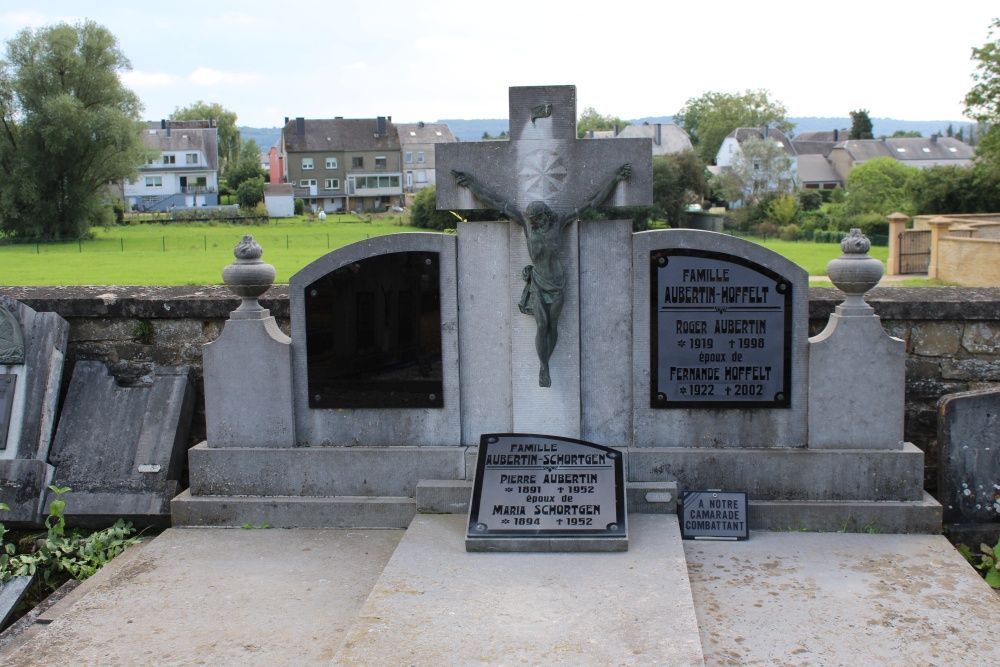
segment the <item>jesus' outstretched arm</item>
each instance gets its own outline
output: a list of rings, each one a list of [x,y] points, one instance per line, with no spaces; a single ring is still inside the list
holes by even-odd
[[[560,228],[564,227],[571,222],[577,219],[591,209],[602,204],[618,183],[627,180],[631,174],[631,167],[630,163],[626,163],[620,167],[609,181],[590,196],[578,207],[572,212],[563,216],[560,220]]]
[[[492,209],[500,211],[523,227],[525,223],[519,212],[505,200],[481,183],[474,177],[467,173],[455,170],[451,170],[459,186],[468,188],[475,197]]]

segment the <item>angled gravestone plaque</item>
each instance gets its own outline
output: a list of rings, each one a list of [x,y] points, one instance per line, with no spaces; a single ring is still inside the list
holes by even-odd
[[[17,376],[12,374],[0,374],[0,450],[5,450],[7,446],[7,441],[12,412],[14,394]]]
[[[745,540],[749,538],[748,515],[748,494],[744,492],[698,491],[685,491],[682,496],[679,508],[682,539]]]
[[[528,434],[486,434],[481,438],[466,546],[468,551],[615,551],[627,549],[623,455],[614,449],[567,438]]]
[[[440,280],[440,253],[409,251],[384,254],[359,260],[325,275],[306,286],[304,292],[307,366],[310,408],[442,408],[444,403],[442,374]]]
[[[707,250],[679,249],[653,250],[650,254],[651,395],[649,407],[656,408],[769,408],[788,408],[790,404],[792,331],[792,284],[773,271],[741,257]]]

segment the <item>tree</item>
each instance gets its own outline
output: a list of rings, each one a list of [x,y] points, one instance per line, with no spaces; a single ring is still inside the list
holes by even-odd
[[[860,109],[850,112],[852,123],[852,127],[848,138],[851,140],[873,139],[873,126],[867,109]]]
[[[994,20],[990,27],[989,36],[990,41],[981,47],[972,49],[972,59],[978,61],[973,78],[975,84],[965,97],[966,115],[981,125],[985,125],[989,128],[977,138],[976,152],[981,164],[976,167],[1000,173],[1000,37],[996,37],[996,32],[1000,27],[1000,18]],[[972,131],[970,127],[970,144],[973,140]]]
[[[792,160],[782,147],[772,138],[762,139],[752,137],[741,143],[740,152],[732,161],[729,171],[723,174],[724,185],[723,190],[728,200],[732,202],[741,202],[746,207],[755,207],[764,202],[766,195],[786,195],[794,192],[795,176],[792,166]]]
[[[909,131],[903,130],[897,130],[890,136],[893,138],[921,138],[922,134],[920,131],[914,130]]]
[[[918,168],[902,164],[893,158],[881,157],[868,160],[855,167],[849,172],[847,182],[847,196],[843,211],[850,216],[866,213],[875,213],[885,216],[897,211],[905,212],[910,208],[909,181],[920,173]]]
[[[583,138],[591,131],[605,131],[614,130],[617,126],[619,130],[632,123],[622,120],[616,116],[599,114],[593,107],[586,107],[581,114],[577,124],[577,130],[578,138]]]
[[[244,180],[236,190],[236,199],[241,210],[248,213],[252,211],[263,201],[265,185],[263,176]]]
[[[705,164],[713,164],[725,137],[738,127],[760,127],[766,124],[776,128],[787,134],[795,127],[786,119],[787,109],[782,103],[770,100],[770,93],[767,89],[747,90],[742,93],[721,93],[710,91],[697,98],[690,98],[674,116],[674,121],[687,131],[695,148]]]
[[[653,192],[653,202],[663,213],[671,227],[679,227],[685,218],[687,205],[700,202],[707,189],[705,177],[705,166],[696,152],[692,148],[678,153],[653,158],[652,168]]]
[[[239,159],[241,150],[240,134],[236,124],[237,120],[237,114],[224,108],[218,103],[208,103],[200,100],[184,108],[178,107],[170,114],[170,120],[216,120],[218,136],[219,166],[221,173],[225,173],[229,165],[235,165]]]
[[[142,104],[134,93],[123,86],[117,75],[131,67],[112,32],[90,20],[72,26],[64,23],[37,29],[25,29],[6,43],[6,60],[0,62],[0,230],[13,237],[52,239],[79,238],[87,233],[91,225],[111,221],[107,184],[137,178],[138,168],[149,155],[140,138]]]
[[[415,194],[411,210],[411,223],[414,227],[440,230],[456,227],[459,221],[449,210],[436,210],[436,187],[432,186],[420,190]]]
[[[260,150],[254,139],[250,137],[243,145],[240,151],[240,157],[227,172],[227,184],[231,191],[237,191],[240,185],[245,181],[265,177],[260,161]]]

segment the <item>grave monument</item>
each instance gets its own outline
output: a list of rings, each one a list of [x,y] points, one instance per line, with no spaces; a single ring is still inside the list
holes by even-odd
[[[205,351],[207,440],[190,451],[191,488],[172,502],[175,525],[406,526],[416,511],[467,513],[482,435],[546,434],[514,443],[550,446],[545,436],[595,444],[622,454],[628,512],[675,513],[677,492],[712,490],[748,494],[750,529],[879,530],[886,532],[939,532],[941,506],[923,492],[923,452],[903,440],[903,345],[886,334],[863,296],[882,276],[867,254],[867,239],[852,233],[828,273],[847,296],[822,334],[808,339],[808,276],[803,269],[761,246],[723,234],[693,230],[632,231],[630,221],[575,221],[580,211],[596,205],[648,205],[652,193],[650,140],[577,141],[573,86],[511,88],[510,141],[439,145],[436,159],[438,208],[496,208],[513,222],[460,223],[457,234],[393,234],[347,246],[318,259],[290,279],[291,337],[285,336],[255,300],[269,284],[259,255],[233,263],[248,267],[245,282],[226,280],[245,301]],[[495,501],[490,505],[517,518],[524,504]],[[496,475],[531,476],[495,468]]]
[[[10,507],[10,512],[3,512],[0,521],[8,525],[15,523],[36,524],[42,520],[44,494],[53,476],[53,468],[47,461],[54,431],[69,328],[68,323],[55,313],[38,313],[19,302],[6,297],[0,297],[0,501]]]

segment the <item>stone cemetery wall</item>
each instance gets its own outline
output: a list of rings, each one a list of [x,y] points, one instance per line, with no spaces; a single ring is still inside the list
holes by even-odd
[[[20,300],[35,310],[57,312],[70,322],[70,340],[63,384],[66,391],[76,360],[99,360],[108,364],[111,373],[125,382],[145,376],[155,363],[165,365],[190,365],[198,394],[191,440],[193,444],[205,438],[201,346],[217,337],[230,312],[240,304],[223,285],[192,287],[0,287],[0,293]],[[868,295],[887,332],[906,341],[906,413],[905,438],[928,453],[926,473],[929,491],[934,489],[936,476],[937,432],[936,402],[944,393],[1000,387],[1000,288],[887,288],[879,287]],[[834,288],[810,288],[810,336],[820,332],[843,295]],[[290,333],[288,287],[276,284],[261,300],[286,334]]]

